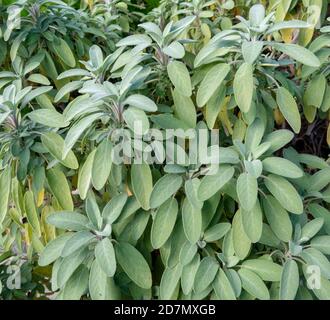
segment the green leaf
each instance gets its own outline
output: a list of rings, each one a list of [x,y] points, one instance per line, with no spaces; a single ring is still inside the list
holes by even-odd
[[[210,228],[205,231],[204,233],[203,240],[207,242],[213,242],[218,240],[224,237],[230,229],[231,228],[231,224],[226,222],[222,223],[219,223],[214,225]]]
[[[66,211],[62,212],[58,212],[51,214],[47,217],[47,222],[52,225],[60,229],[78,231],[86,230],[87,229],[86,225],[90,222],[89,221],[87,217],[81,214],[74,212],[69,212]]]
[[[81,88],[83,84],[83,82],[81,81],[71,81],[73,82],[66,83],[57,93],[54,99],[54,102],[58,102],[64,97],[68,94]]]
[[[177,218],[178,210],[178,204],[175,198],[169,199],[160,206],[157,211],[156,211],[151,230],[151,241],[153,248],[158,249],[163,246],[170,236],[172,232]]]
[[[80,265],[81,265],[88,255],[88,251],[86,248],[82,248],[82,249],[75,252],[71,255],[65,258],[64,257],[60,263],[60,265],[57,274],[57,285],[61,288],[64,286],[71,276]]]
[[[276,101],[282,114],[289,124],[294,131],[295,133],[299,133],[301,128],[301,119],[299,111],[297,104],[295,100],[291,94],[286,88],[282,87],[276,90]]]
[[[200,184],[200,180],[197,178],[192,178],[194,179],[190,179],[186,180],[185,185],[185,192],[187,197],[189,201],[194,207],[199,208],[201,209],[203,205],[203,202],[198,200],[198,192]]]
[[[215,277],[219,269],[219,265],[216,260],[212,257],[204,257],[201,261],[197,270],[194,282],[194,290],[197,292],[201,292],[204,290],[211,284]]]
[[[135,94],[131,95],[125,100],[123,104],[126,105],[126,104],[137,108],[148,112],[153,112],[157,111],[157,105],[149,98],[143,95],[139,94]]]
[[[240,204],[243,209],[247,211],[251,211],[255,205],[256,201],[257,201],[258,191],[258,186],[257,179],[250,174],[248,173],[241,173],[237,180],[237,184],[236,189],[239,201]]]
[[[181,285],[183,293],[187,295],[193,290],[195,276],[200,264],[200,257],[199,255],[195,255],[195,256],[191,262],[183,267],[182,271],[181,280]]]
[[[324,219],[322,218],[316,218],[312,220],[304,225],[301,231],[301,239],[304,239],[304,241],[307,241],[314,237],[319,231],[322,227],[324,223]]]
[[[189,128],[195,128],[196,126],[196,121],[197,117],[195,107],[190,97],[185,96],[181,94],[178,89],[175,88],[172,94],[173,95],[174,105],[174,112],[178,119],[182,120],[185,124],[186,123]]]
[[[312,175],[309,181],[308,190],[311,191],[319,191],[321,190],[328,185],[329,185],[330,181],[330,166],[319,171]]]
[[[182,184],[182,178],[180,175],[170,174],[166,174],[157,181],[152,190],[152,192],[150,198],[150,207],[153,208],[157,208],[178,191]]]
[[[271,44],[275,49],[280,51],[284,53],[295,60],[307,66],[315,67],[319,67],[320,66],[320,62],[319,60],[312,52],[305,48],[299,45],[295,44],[288,44],[272,42],[272,44]]]
[[[250,294],[260,300],[269,300],[270,298],[269,292],[266,286],[260,277],[255,273],[253,271],[242,268],[238,271],[238,273],[242,282],[242,287]]]
[[[116,271],[116,261],[115,252],[112,243],[109,239],[110,238],[105,238],[97,244],[95,248],[95,257],[99,265],[105,274],[109,277],[113,277]]]
[[[271,281],[275,282],[280,281],[281,277],[282,270],[282,266],[281,266],[277,264],[272,261],[259,258],[261,259],[251,259],[247,260],[242,263],[242,268],[244,268],[252,271],[256,273],[262,280],[267,281]]]
[[[144,210],[149,210],[150,206],[150,202],[149,202],[153,187],[152,177],[150,168],[148,164],[132,164],[131,171],[131,180],[133,192],[136,198]]]
[[[7,166],[2,172],[0,176],[0,227],[6,216],[8,209],[9,200],[11,187],[11,166]]]
[[[187,198],[185,198],[183,202],[182,209],[182,215],[184,231],[187,238],[191,243],[196,243],[200,238],[202,230],[202,220],[201,209],[192,206],[190,202],[189,202]]]
[[[64,145],[64,141],[60,135],[54,132],[47,132],[42,135],[41,134],[41,139],[42,143],[49,153],[57,160],[62,164],[67,167],[73,169],[78,169],[79,165],[76,157],[72,151],[69,152],[67,156],[63,159],[62,158],[62,153]]]
[[[206,175],[201,181],[198,192],[198,196],[200,201],[204,201],[210,198],[229,182],[233,176],[235,171],[233,167],[226,165],[221,165],[218,170],[217,173],[210,175]]]
[[[28,117],[33,121],[37,123],[39,123],[48,127],[61,128],[69,126],[69,122],[66,122],[64,116],[56,111],[55,110],[47,109],[39,109],[28,113]]]
[[[72,198],[71,194],[71,190],[66,177],[64,173],[60,170],[54,167],[46,171],[46,175],[48,184],[52,193],[55,197],[63,210],[72,211],[74,207]]]
[[[245,113],[249,111],[252,103],[253,93],[254,88],[253,69],[251,63],[244,62],[239,68],[236,73],[234,78],[233,87],[235,99],[240,110]]]
[[[182,44],[177,41],[175,41],[163,49],[163,52],[167,55],[176,59],[180,59],[184,57],[185,53],[185,50]]]
[[[253,208],[249,211],[247,211],[241,208],[242,223],[244,231],[252,243],[254,243],[258,242],[261,237],[262,233],[263,225],[263,214],[260,205],[259,201],[257,200]]]
[[[123,117],[126,122],[128,126],[134,133],[139,134],[146,134],[149,129],[149,122],[148,118],[146,114],[143,110],[133,107],[128,107],[123,113]]]
[[[174,295],[179,282],[182,270],[182,266],[178,263],[175,267],[171,268],[166,268],[162,275],[161,281],[160,284],[160,299],[165,300],[169,300],[174,298]]]
[[[213,94],[220,86],[222,82],[226,77],[230,70],[230,69],[229,65],[225,64],[218,64],[214,66],[207,72],[207,73],[200,85],[199,90],[198,88],[196,100],[199,107],[203,107],[206,104]]]
[[[172,83],[179,93],[183,95],[183,96],[190,97],[192,93],[192,89],[190,77],[189,72],[185,64],[181,62],[177,61],[172,61],[167,65],[167,69],[168,75]]]
[[[44,75],[40,74],[31,74],[28,78],[27,80],[32,82],[44,85],[50,85],[50,82]]]
[[[330,236],[326,235],[323,235],[315,237],[311,240],[310,246],[311,244],[311,247],[316,249],[323,253],[323,254],[330,255]]]
[[[109,277],[104,273],[97,260],[94,260],[91,267],[89,279],[89,292],[92,300],[117,300],[121,297],[119,288],[115,285],[114,279]]]
[[[320,268],[322,276],[327,279],[329,280],[330,278],[330,263],[327,257],[315,248],[306,248],[308,249],[304,249],[301,255],[301,256],[307,264],[308,265],[317,266]]]
[[[86,213],[90,221],[97,230],[100,230],[102,227],[102,219],[100,211],[97,203],[95,197],[94,193],[91,191],[90,191],[85,202],[85,207]]]
[[[75,67],[76,63],[75,58],[69,46],[66,42],[66,41],[60,38],[58,38],[58,43],[55,42],[53,48],[55,49],[54,50],[60,59],[68,66],[72,68]]]
[[[303,171],[296,165],[290,161],[286,159],[279,157],[268,157],[262,161],[263,167],[264,170],[281,176],[294,179],[299,178],[303,176]]]
[[[67,282],[63,290],[62,291],[62,299],[65,300],[80,300],[81,296],[85,293],[88,287],[89,275],[89,270],[86,266],[82,265],[78,267],[76,271],[75,271]]]
[[[234,290],[224,271],[220,268],[212,284],[214,290],[217,297],[221,300],[236,300],[236,298]]]
[[[291,131],[284,129],[280,129],[267,134],[264,138],[264,142],[266,142],[270,143],[270,147],[269,147],[268,151],[272,153],[280,149],[288,143],[293,139],[294,135]]]
[[[71,237],[67,240],[65,244],[61,253],[61,256],[64,257],[70,256],[72,254],[83,247],[86,247],[94,238],[95,240],[95,235],[88,231],[83,230],[77,232]]]
[[[27,191],[24,196],[24,205],[27,218],[28,221],[34,232],[40,237],[41,233],[41,230],[39,220],[39,216],[36,208],[33,194],[31,191]]]
[[[122,212],[128,198],[126,193],[122,193],[113,197],[107,204],[104,208],[102,214],[103,219],[107,222],[105,223],[111,224],[115,222],[118,218]]]
[[[312,107],[320,108],[322,104],[324,95],[326,88],[327,82],[325,76],[322,74],[316,76],[309,82],[305,91],[303,99],[305,107],[306,106],[314,106]]]
[[[283,267],[280,284],[280,291],[279,296],[280,300],[294,300],[299,286],[299,275],[298,266],[296,262],[291,259],[286,261]]]
[[[233,219],[232,226],[233,234],[232,232],[233,238],[233,244],[234,250],[237,256],[242,260],[248,256],[251,246],[251,242],[247,235],[246,234],[243,227],[242,218],[240,210],[238,210],[235,215]]]
[[[280,239],[285,242],[290,241],[292,234],[292,224],[289,216],[287,212],[283,208],[279,202],[273,197],[273,196],[269,195],[262,199],[262,201],[265,215],[270,226],[275,235]]]
[[[80,198],[84,200],[86,198],[88,190],[89,190],[92,178],[92,170],[94,158],[96,152],[95,148],[88,156],[84,164],[80,167],[78,175],[78,187]]]
[[[242,54],[245,62],[251,64],[252,64],[256,61],[260,54],[263,48],[263,44],[264,45],[262,41],[243,41],[242,46]]]
[[[285,179],[281,177],[276,175],[270,174],[265,180],[265,184],[267,188],[279,202],[282,206],[284,208],[290,212],[295,214],[299,214],[303,213],[303,203],[301,198],[297,191],[290,182]]]
[[[94,121],[98,119],[103,114],[101,113],[94,113],[92,114],[87,116],[76,122],[69,130],[66,136],[65,141],[63,152],[63,158],[65,158],[66,157],[68,153],[77,141],[82,133],[89,127],[91,127]]]
[[[142,288],[147,289],[151,288],[152,284],[152,278],[150,268],[142,254],[130,244],[122,242],[116,245],[115,249],[117,260],[120,265],[129,278],[135,283]]]
[[[46,266],[52,263],[61,256],[62,251],[67,241],[71,238],[73,234],[68,232],[58,236],[53,240],[46,245],[43,251],[39,257],[38,264],[41,266]]]
[[[97,148],[94,158],[93,162],[92,171],[92,183],[96,190],[101,190],[106,183],[110,174],[111,169],[112,165],[112,155],[113,145],[108,139],[104,139]]]

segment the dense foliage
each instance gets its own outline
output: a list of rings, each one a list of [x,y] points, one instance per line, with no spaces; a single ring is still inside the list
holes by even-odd
[[[7,299],[284,299],[330,299],[330,125],[330,20],[327,0],[234,0],[150,1],[112,0],[52,0],[2,0],[0,8],[0,298]],[[196,133],[206,132],[206,147],[197,159],[192,147],[203,145]],[[216,144],[211,144],[214,131],[220,136]],[[14,269],[18,278],[17,287],[12,275]],[[215,154],[216,164],[206,161]],[[122,161],[114,161],[115,152]]]

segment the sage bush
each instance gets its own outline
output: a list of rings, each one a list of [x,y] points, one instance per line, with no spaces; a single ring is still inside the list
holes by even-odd
[[[330,22],[328,0],[241,1],[223,0],[152,1],[2,0],[0,11],[0,299],[84,299],[103,300],[126,299],[156,299],[281,300],[330,299],[330,163],[329,156],[330,134]],[[18,268],[20,284],[16,287],[8,287],[8,268]]]

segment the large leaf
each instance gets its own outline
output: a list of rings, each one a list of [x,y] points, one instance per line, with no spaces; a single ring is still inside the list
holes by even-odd
[[[242,286],[248,293],[257,298],[261,300],[268,300],[271,298],[270,297],[268,289],[262,280],[257,274],[252,271],[243,268],[238,271],[238,273],[242,282]]]
[[[204,257],[200,263],[197,271],[196,274],[194,282],[194,289],[196,292],[200,292],[206,289],[208,285],[210,285],[214,279],[218,271],[219,267],[219,265],[216,260],[212,257]]]
[[[272,46],[276,49],[284,53],[295,60],[307,66],[315,67],[319,67],[320,66],[320,62],[319,60],[312,52],[305,48],[296,44],[273,43],[272,43]]]
[[[196,243],[199,239],[201,235],[202,227],[202,220],[201,209],[199,208],[193,207],[186,197],[183,202],[182,209],[182,215],[184,231],[187,238],[191,243]]]
[[[86,230],[87,229],[87,225],[89,221],[87,217],[81,214],[74,212],[68,212],[64,211],[66,212],[57,212],[52,214],[47,217],[47,222],[52,225],[60,229],[78,231]]]
[[[276,175],[270,174],[265,180],[265,184],[268,189],[279,202],[285,209],[292,213],[299,214],[303,213],[303,203],[301,198],[297,191],[290,182],[285,179],[281,177]]]
[[[10,193],[11,187],[11,166],[7,166],[2,172],[0,176],[0,226],[3,221],[4,220],[8,210],[8,206]]]
[[[234,174],[234,168],[230,166],[224,165],[219,167],[219,169],[216,174],[211,174],[206,176],[202,179],[198,190],[198,194],[199,200],[203,201],[208,199],[210,198],[230,181]]]
[[[292,224],[289,216],[287,212],[273,196],[269,195],[262,199],[262,201],[265,215],[270,226],[275,235],[281,240],[286,242],[290,241],[292,234]]]
[[[66,177],[64,173],[60,170],[56,168],[53,168],[46,171],[46,173],[47,181],[52,193],[55,197],[63,210],[73,211],[74,206],[71,194],[71,190]]]
[[[142,254],[129,243],[120,242],[115,247],[116,257],[120,265],[129,278],[135,283],[142,288],[148,289],[151,288],[152,282],[152,278],[150,268]]]
[[[54,110],[48,109],[39,109],[28,113],[28,117],[33,121],[39,123],[48,127],[52,127],[59,128],[65,127],[69,125],[69,122],[66,122],[64,116],[58,112]]]
[[[214,66],[207,72],[207,73],[205,77],[201,83],[199,88],[197,92],[197,96],[196,98],[197,104],[199,107],[203,107],[208,101],[216,90],[218,89],[222,82],[226,77],[230,70],[230,69],[229,65],[225,64],[219,64]]]
[[[291,178],[299,178],[303,176],[303,171],[296,165],[290,161],[286,159],[279,157],[268,157],[262,161],[263,167],[264,170],[284,177]]]
[[[95,259],[91,267],[89,279],[89,292],[92,300],[115,300],[120,299],[120,290],[116,285],[113,278],[108,277],[103,271],[99,264]]]
[[[171,174],[167,174],[159,179],[154,186],[150,197],[150,207],[153,208],[157,208],[178,191],[182,184],[182,177],[179,175]]]
[[[249,112],[252,102],[253,92],[254,88],[253,71],[252,65],[250,63],[244,62],[239,68],[236,73],[233,84],[234,93],[235,99],[239,107],[242,112]]]
[[[237,186],[236,188],[239,201],[239,202],[241,206],[244,210],[249,211],[253,209],[257,200],[258,192],[258,186],[257,179],[250,174],[248,173],[243,173],[238,177],[237,182]]]
[[[67,156],[63,159],[62,158],[62,153],[64,145],[64,141],[61,136],[54,132],[47,132],[42,135],[41,138],[42,143],[52,156],[62,164],[67,167],[73,169],[77,169],[79,165],[77,159],[72,151],[69,152]]]
[[[280,284],[280,289],[279,298],[282,300],[294,300],[295,297],[299,286],[299,274],[298,267],[296,261],[295,261],[291,259],[286,261],[283,267]]]
[[[41,235],[41,230],[40,226],[39,217],[35,204],[33,193],[31,191],[27,191],[24,196],[24,205],[27,218],[28,221],[30,225],[36,234],[39,236]]]
[[[148,164],[133,164],[131,168],[131,180],[133,192],[143,209],[148,210],[150,207],[150,196],[153,188],[152,177],[150,168]]]
[[[102,240],[96,245],[95,250],[95,257],[99,265],[105,274],[109,277],[113,277],[115,273],[116,269],[116,261],[115,252],[112,243],[108,238],[105,238]]]
[[[92,168],[92,183],[96,190],[102,189],[106,183],[110,174],[111,169],[112,165],[112,155],[113,145],[108,139],[104,139],[101,143],[97,148],[94,158]]]
[[[162,247],[170,236],[172,232],[177,218],[178,210],[178,204],[175,198],[169,199],[160,206],[157,211],[156,211],[151,230],[151,240],[152,246],[156,249]]]
[[[284,117],[288,122],[290,126],[291,126],[295,133],[299,133],[301,126],[301,119],[298,107],[295,100],[294,99],[291,94],[286,88],[282,87],[276,90],[276,100],[280,110]]]
[[[179,91],[178,92],[184,96],[190,97],[192,93],[192,89],[190,77],[189,72],[187,68],[184,63],[177,61],[172,61],[167,65],[167,69],[168,75],[175,88]]]

